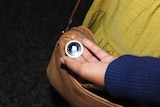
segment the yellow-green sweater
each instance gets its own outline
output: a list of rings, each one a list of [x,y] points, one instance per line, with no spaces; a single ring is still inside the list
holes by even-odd
[[[160,57],[160,0],[94,0],[84,20],[83,25],[91,29],[91,30],[94,34],[100,46],[110,54],[116,56],[122,55],[125,54],[129,54],[143,56],[151,56]]]

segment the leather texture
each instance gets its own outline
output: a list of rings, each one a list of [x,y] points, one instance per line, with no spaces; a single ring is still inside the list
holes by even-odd
[[[61,63],[59,59],[60,57],[65,55],[65,51],[64,50],[66,43],[70,41],[71,40],[77,40],[81,42],[82,38],[87,38],[95,42],[96,44],[96,41],[91,31],[87,28],[83,26],[77,26],[79,27],[74,27],[72,28],[68,31],[61,35],[55,46],[52,56],[47,68],[47,75],[51,84],[60,94],[62,96],[68,101],[71,106],[76,107],[120,107],[122,106],[111,102],[95,93],[83,87],[79,81],[78,80],[76,75],[72,73],[72,72],[63,65]]]

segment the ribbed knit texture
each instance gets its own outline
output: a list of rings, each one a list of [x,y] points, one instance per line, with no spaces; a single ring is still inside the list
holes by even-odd
[[[117,98],[124,98],[138,101],[142,101],[157,104],[159,103],[160,105],[160,59],[155,58],[151,57],[138,57],[129,55],[125,55],[120,57],[111,63],[108,67],[105,77],[105,85],[109,93],[113,96]]]

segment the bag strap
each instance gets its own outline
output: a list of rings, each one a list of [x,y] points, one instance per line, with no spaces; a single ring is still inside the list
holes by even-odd
[[[81,0],[77,0],[77,1],[71,14],[66,27],[65,29],[66,30],[61,32],[64,33],[66,31],[68,31],[70,27],[70,25],[72,22],[72,20],[79,5]]]

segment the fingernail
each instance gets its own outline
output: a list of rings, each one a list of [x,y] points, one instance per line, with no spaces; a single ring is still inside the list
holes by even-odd
[[[65,62],[63,58],[60,58],[61,63],[64,64]]]

